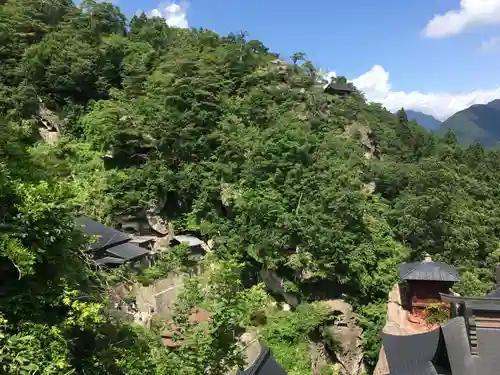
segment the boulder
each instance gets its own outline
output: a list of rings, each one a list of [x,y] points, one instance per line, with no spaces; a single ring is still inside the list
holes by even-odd
[[[375,192],[376,188],[376,183],[373,181],[363,185],[363,191],[368,194],[373,194]]]
[[[57,140],[59,137],[59,132],[47,129],[43,127],[42,127],[38,129],[41,137],[46,143],[50,144],[54,144]]]
[[[269,269],[261,268],[260,275],[265,285],[269,289],[273,292],[281,295],[285,299],[286,303],[293,307],[297,307],[299,303],[298,297],[295,293],[287,292],[285,288],[283,279],[279,277],[275,271]]]
[[[313,341],[309,341],[308,346],[309,355],[311,362],[312,375],[322,375],[326,373],[325,369],[332,367],[329,363],[324,344],[321,342]]]
[[[146,215],[148,224],[149,224],[152,229],[158,233],[163,235],[167,235],[168,233],[168,223],[157,214],[155,214],[151,212],[147,212]]]
[[[322,302],[335,317],[333,324],[328,326],[327,330],[331,335],[339,343],[339,348],[335,351],[336,361],[334,368],[336,372],[348,375],[361,375],[365,373],[364,361],[364,354],[362,348],[362,330],[357,324],[357,320],[351,305],[343,300],[337,299]]]

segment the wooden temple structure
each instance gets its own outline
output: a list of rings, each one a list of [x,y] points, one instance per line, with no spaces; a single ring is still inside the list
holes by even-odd
[[[455,267],[439,262],[434,261],[427,255],[423,261],[403,264],[399,265],[399,274],[401,282],[401,300],[404,308],[413,314],[418,315],[428,306],[432,304],[442,304],[441,294],[449,294],[452,287],[455,282],[459,281],[460,277],[458,272]]]
[[[461,296],[449,293],[440,293],[440,302],[449,306],[450,320],[427,332],[401,336],[382,333],[382,342],[386,356],[389,370],[388,375],[407,375],[411,374],[428,375],[491,375],[500,373],[500,269],[498,266],[496,272],[497,281],[494,290],[485,296]]]

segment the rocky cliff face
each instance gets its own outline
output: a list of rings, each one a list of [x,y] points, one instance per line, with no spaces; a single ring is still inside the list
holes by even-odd
[[[339,346],[335,351],[336,362],[333,369],[338,373],[348,375],[361,375],[365,373],[365,369],[363,361],[364,357],[361,344],[363,330],[357,324],[356,317],[350,304],[342,300],[334,300],[324,301],[323,303],[330,311],[336,317],[332,324],[326,328],[330,331],[332,337],[334,337],[338,340]]]
[[[45,142],[52,144],[56,142],[61,132],[61,128],[62,122],[58,116],[47,108],[39,97],[39,105],[38,112],[36,118],[39,122],[40,126],[38,130],[40,135]]]
[[[284,285],[284,281],[275,271],[264,268],[262,268],[260,272],[260,276],[267,288],[268,288],[275,293],[282,295],[288,305],[295,307],[299,304],[299,300],[297,294],[291,292],[287,292]]]

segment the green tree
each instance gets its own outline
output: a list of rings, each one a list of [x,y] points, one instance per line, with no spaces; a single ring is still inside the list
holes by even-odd
[[[418,258],[424,252],[460,268],[466,281],[456,286],[463,293],[482,293],[491,286],[493,265],[499,262],[500,153],[475,143],[464,149],[451,131],[444,136],[429,133],[408,118],[403,108],[395,116],[377,103],[368,103],[359,91],[342,98],[326,94],[313,64],[303,52],[292,55],[293,69],[273,60],[280,54],[272,53],[258,40],[248,40],[245,32],[220,36],[210,30],[169,28],[163,18],[137,15],[128,23],[116,5],[89,0],[76,6],[67,1],[10,0],[0,7],[0,175],[2,269],[5,280],[1,287],[2,354],[9,358],[1,372],[16,373],[168,374],[198,375],[208,367],[221,374],[238,362],[235,344],[238,330],[250,326],[249,310],[266,310],[268,302],[261,290],[245,290],[238,280],[241,267],[252,280],[262,267],[274,271],[304,302],[303,310],[269,316],[270,325],[261,329],[285,367],[303,373],[309,371],[304,339],[322,317],[309,309],[309,299],[347,298],[361,315],[368,363],[374,366],[387,293],[397,279],[396,264]],[[146,331],[107,316],[106,303],[107,280],[89,264],[83,251],[86,241],[72,226],[72,216],[82,213],[112,225],[120,214],[142,217],[153,208],[180,233],[186,229],[214,242],[213,272],[187,286],[175,319],[191,344],[178,351],[166,351],[155,331]],[[172,258],[160,256],[154,268],[136,272],[123,267],[135,279],[151,281],[173,270],[182,271],[186,254],[181,248]],[[60,118],[61,132],[55,145],[39,142],[38,129],[45,126],[39,113],[43,105]],[[213,313],[213,320],[199,327],[188,324],[189,309],[202,305]],[[11,358],[21,352],[23,367]],[[354,87],[343,75],[336,82]],[[304,356],[294,363],[297,350]]]
[[[408,118],[405,110],[403,109],[405,108],[401,108],[397,113],[398,122],[400,126],[407,126],[408,124]]]
[[[306,59],[307,55],[305,53],[301,52],[295,52],[291,57],[292,60],[295,65],[298,61],[302,61]]]
[[[448,130],[444,137],[445,142],[450,145],[454,146],[458,144],[458,139],[451,129],[448,129]]]

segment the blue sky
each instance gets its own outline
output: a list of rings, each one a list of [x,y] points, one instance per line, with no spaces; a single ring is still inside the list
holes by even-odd
[[[487,102],[500,96],[500,0],[317,0],[302,1],[292,0],[193,0],[172,2],[117,0],[116,4],[130,17],[140,9],[147,13],[164,16],[170,25],[209,28],[221,34],[246,30],[250,39],[259,39],[272,50],[286,56],[298,51],[305,52],[315,65],[346,76],[365,92],[368,98],[382,103],[391,110],[403,106],[444,118],[472,104]]]

